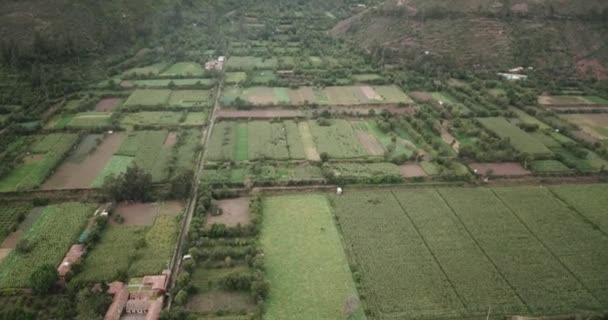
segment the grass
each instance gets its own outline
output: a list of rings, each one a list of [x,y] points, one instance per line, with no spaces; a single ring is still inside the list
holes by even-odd
[[[178,136],[178,140],[180,143],[174,148],[174,152],[176,155],[176,159],[173,164],[176,168],[178,172],[184,170],[194,170],[196,157],[199,150],[201,146],[201,134],[200,130],[196,129],[188,129],[180,132]]]
[[[226,63],[226,70],[231,71],[246,71],[256,69],[273,69],[278,66],[278,62],[276,58],[266,59],[262,57],[244,56],[231,56]]]
[[[126,140],[124,141],[115,155],[133,157],[133,162],[142,169],[151,174],[153,182],[162,182],[168,178],[168,168],[172,150],[171,146],[164,144],[169,132],[162,130],[155,131],[138,131],[130,133]]]
[[[225,75],[225,80],[224,80],[226,84],[237,84],[243,82],[247,80],[247,74],[244,72],[227,72]]]
[[[114,175],[119,175],[125,172],[129,166],[133,163],[134,157],[130,156],[126,156],[114,155],[95,179],[91,187],[100,187],[103,185],[105,178]]]
[[[70,120],[65,126],[69,128],[91,128],[106,127],[111,125],[111,119],[112,113],[106,112],[82,112],[74,115]]]
[[[309,121],[309,125],[312,133],[315,144],[319,153],[325,153],[331,158],[355,158],[368,156],[359,143],[353,129],[348,121],[340,119],[331,120],[331,125],[327,126],[321,126],[315,121]]]
[[[200,64],[192,62],[179,62],[174,64],[167,69],[163,72],[162,72],[161,76],[174,77],[172,76],[187,77],[199,77],[203,76],[205,72],[203,68]]]
[[[252,73],[250,80],[252,84],[257,85],[268,85],[272,82],[277,80],[277,77],[272,70],[257,70]]]
[[[316,194],[269,197],[263,200],[264,218],[260,242],[265,254],[265,263],[267,278],[271,284],[270,295],[266,304],[265,319],[338,319],[343,317],[343,304],[350,297],[357,297],[357,291],[341,245],[340,237],[334,225],[328,201],[323,195]],[[366,319],[360,310],[353,319]]]
[[[168,63],[162,62],[159,63],[157,63],[143,67],[139,67],[130,69],[126,71],[123,73],[123,77],[143,76],[158,75],[162,70],[166,69]]]
[[[383,77],[377,74],[369,73],[365,74],[356,74],[352,75],[352,77],[353,81],[363,83],[372,83],[378,81],[384,81]]]
[[[163,106],[167,104],[169,99],[171,95],[171,90],[161,89],[138,89],[134,91],[124,103],[124,107],[138,107],[136,106],[146,107]]]
[[[176,88],[203,87],[206,88],[212,87],[217,82],[213,79],[207,78],[194,78],[190,79],[157,79],[137,80],[133,80],[129,81],[136,87],[141,88],[155,89],[175,87]]]
[[[550,155],[551,151],[544,145],[516,126],[510,123],[503,118],[495,117],[489,118],[476,118],[484,128],[502,138],[508,138],[513,148],[522,153],[526,153],[537,156],[543,156]]]
[[[76,143],[78,139],[78,134],[57,133],[36,137],[32,145],[30,145],[29,150],[32,154],[28,156],[9,173],[0,180],[0,192],[9,192],[34,189],[44,182],[44,181],[59,164],[66,154]]]
[[[184,121],[180,123],[180,126],[190,127],[191,126],[202,126],[206,124],[208,117],[208,113],[206,112],[189,112],[186,117]]]
[[[170,107],[188,108],[199,107],[208,107],[212,104],[210,91],[204,90],[177,90],[172,92],[170,97],[168,103]]]
[[[72,202],[47,206],[42,214],[26,234],[24,238],[34,244],[33,250],[25,254],[20,254],[14,251],[0,263],[0,288],[21,288],[28,287],[30,274],[40,266],[48,263],[57,266],[61,261],[71,245],[75,242],[94,210],[95,206],[88,204]]]
[[[533,172],[538,173],[568,173],[573,171],[562,163],[556,160],[538,160],[530,162],[530,168]]]
[[[135,126],[147,126],[170,127],[174,127],[179,125],[182,117],[182,113],[178,112],[147,111],[143,111],[145,112],[128,113],[122,118],[120,122],[120,126],[126,128],[131,128]]]

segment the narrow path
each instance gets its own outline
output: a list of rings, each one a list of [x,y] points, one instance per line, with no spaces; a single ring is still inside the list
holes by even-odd
[[[192,188],[191,195],[188,201],[184,218],[181,225],[175,252],[172,258],[170,268],[171,271],[169,283],[169,290],[175,286],[178,271],[179,272],[182,260],[184,243],[186,239],[196,206],[197,197],[200,178],[203,170],[207,151],[207,147],[216,119],[216,114],[219,107],[219,101],[223,86],[223,79],[220,79],[214,103],[214,106],[210,114],[210,119],[208,127],[203,129],[204,142],[202,151],[199,154],[197,163],[197,167],[192,184]],[[173,300],[173,296],[169,295],[167,309],[171,308]]]

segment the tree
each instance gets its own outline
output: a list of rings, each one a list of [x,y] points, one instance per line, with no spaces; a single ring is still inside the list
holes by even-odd
[[[187,301],[188,295],[186,291],[182,289],[182,290],[179,291],[175,297],[175,303],[178,305],[185,305],[185,304]]]
[[[131,200],[142,201],[149,200],[151,196],[152,180],[152,176],[144,171],[144,170],[135,165],[127,168],[126,172],[118,176],[111,176],[106,178],[102,187],[103,192],[109,198],[115,201]]]
[[[44,264],[34,271],[31,275],[29,280],[30,286],[34,293],[41,294],[47,293],[54,284],[58,279],[58,273],[56,269],[53,265],[49,264]]]

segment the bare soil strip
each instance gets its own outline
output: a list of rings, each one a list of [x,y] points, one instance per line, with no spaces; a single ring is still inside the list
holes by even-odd
[[[110,112],[114,110],[118,105],[121,101],[121,99],[119,98],[105,98],[107,99],[103,99],[97,103],[95,107],[95,111],[102,112]]]
[[[380,144],[375,137],[366,132],[356,130],[357,139],[367,152],[369,154],[373,156],[382,156],[384,153],[384,149]]]
[[[268,109],[254,110],[240,110],[222,109],[217,112],[217,118],[239,118],[243,119],[253,118],[257,119],[276,118],[295,118],[301,116],[301,112],[297,110]]]
[[[42,186],[43,190],[79,189],[89,188],[97,176],[103,169],[106,164],[111,158],[113,154],[117,151],[125,137],[123,133],[116,133],[108,135],[92,154],[88,155],[83,161],[79,162],[64,161],[58,169]]]
[[[222,211],[222,215],[216,216],[208,215],[206,222],[208,226],[215,224],[223,224],[230,227],[236,226],[239,224],[244,226],[250,224],[251,218],[249,210],[250,198],[246,197],[241,197],[241,198],[222,200],[218,201],[218,206]]]
[[[412,163],[408,163],[410,164],[404,164],[400,166],[399,167],[401,175],[406,178],[410,178],[423,177],[427,176],[427,175],[422,168],[418,164]]]
[[[299,122],[298,127],[302,140],[307,159],[313,161],[320,161],[320,156],[317,150],[311,133],[310,128],[307,122]]]
[[[473,163],[468,165],[474,170],[477,170],[477,175],[484,175],[490,170],[492,171],[492,175],[499,176],[523,176],[530,175],[531,172],[523,168],[521,164],[516,162],[508,162],[506,163]]]
[[[164,143],[165,146],[173,146],[176,144],[177,140],[177,132],[169,132]]]
[[[114,215],[118,214],[124,218],[122,225],[137,225],[139,226],[152,225],[156,217],[160,215],[167,215],[178,216],[184,209],[184,204],[179,201],[166,201],[168,202],[148,203],[119,203],[114,209]],[[110,219],[111,224],[118,224],[114,219]]]

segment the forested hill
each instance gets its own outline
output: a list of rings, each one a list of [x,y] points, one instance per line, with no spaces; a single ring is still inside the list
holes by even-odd
[[[501,69],[519,66],[531,66],[556,76],[570,76],[575,74],[596,78],[608,79],[608,2],[601,0],[452,0],[388,0],[381,5],[371,7],[359,14],[338,23],[331,32],[333,36],[350,39],[368,50],[379,59],[389,62],[397,60],[415,65],[422,59],[432,59],[451,68],[458,67],[469,69]]]

